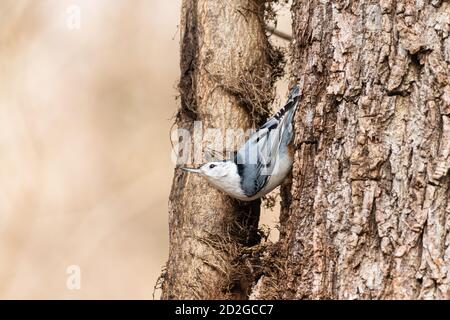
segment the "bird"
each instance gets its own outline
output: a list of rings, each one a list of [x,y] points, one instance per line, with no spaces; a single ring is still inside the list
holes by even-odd
[[[197,168],[181,168],[187,172],[198,174],[203,177],[215,188],[236,199],[244,201],[252,201],[264,196],[280,185],[289,174],[293,164],[293,148],[291,143],[294,133],[292,121],[299,103],[300,89],[296,84],[290,91],[286,104],[255,132],[249,138],[230,159],[208,162]]]

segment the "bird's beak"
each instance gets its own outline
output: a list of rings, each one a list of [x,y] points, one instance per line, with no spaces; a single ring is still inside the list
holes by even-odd
[[[183,170],[187,172],[196,173],[200,173],[200,169],[188,168],[180,168]]]

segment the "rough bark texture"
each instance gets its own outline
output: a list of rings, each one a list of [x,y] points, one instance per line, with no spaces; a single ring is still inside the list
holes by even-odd
[[[450,89],[449,78],[450,56],[450,3],[442,1],[343,1],[295,0],[292,8],[294,37],[293,48],[293,76],[303,89],[301,107],[296,116],[296,160],[294,165],[292,187],[283,190],[285,199],[281,216],[281,240],[271,248],[264,264],[268,269],[253,289],[252,298],[318,299],[323,298],[356,299],[450,299],[450,205],[449,201],[450,133]]]
[[[267,114],[269,104],[273,97],[272,87],[277,71],[277,55],[270,47],[263,28],[264,1],[244,0],[223,1],[201,0],[184,0],[182,7],[181,30],[181,78],[180,82],[181,106],[176,122],[177,126],[194,132],[194,121],[201,121],[204,131],[208,128],[219,128],[223,131],[230,128],[246,129]],[[169,202],[170,250],[166,271],[163,276],[162,299],[246,298],[249,289],[246,275],[240,261],[242,250],[259,242],[257,229],[259,216],[259,202],[244,203],[233,200],[213,188],[201,177],[183,172],[176,168]],[[194,136],[194,150],[209,143],[216,137]]]

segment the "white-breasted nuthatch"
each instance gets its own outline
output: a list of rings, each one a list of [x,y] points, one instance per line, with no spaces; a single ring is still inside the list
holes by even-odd
[[[300,94],[299,86],[295,86],[290,92],[287,103],[248,139],[244,145],[237,151],[232,159],[221,161],[208,162],[196,169],[190,168],[183,168],[183,170],[201,175],[213,186],[231,196],[240,200],[249,201],[262,197],[280,185],[289,173],[293,163],[293,150],[290,144],[293,137],[293,117],[297,108]]]

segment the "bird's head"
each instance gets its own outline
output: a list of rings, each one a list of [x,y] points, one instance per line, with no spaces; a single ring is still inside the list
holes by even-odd
[[[194,169],[195,168],[181,168],[185,171],[199,174],[204,177],[212,183],[216,184],[235,172],[235,167],[234,169],[235,164],[231,161],[214,161],[212,162],[208,162],[204,164],[198,168]]]
[[[241,181],[237,166],[233,160],[229,160],[227,161],[216,161],[208,162],[196,169],[190,168],[183,168],[183,170],[189,172],[196,173],[204,177],[211,185],[224,192],[234,197],[239,198],[245,198],[245,196],[242,192],[240,185]]]

